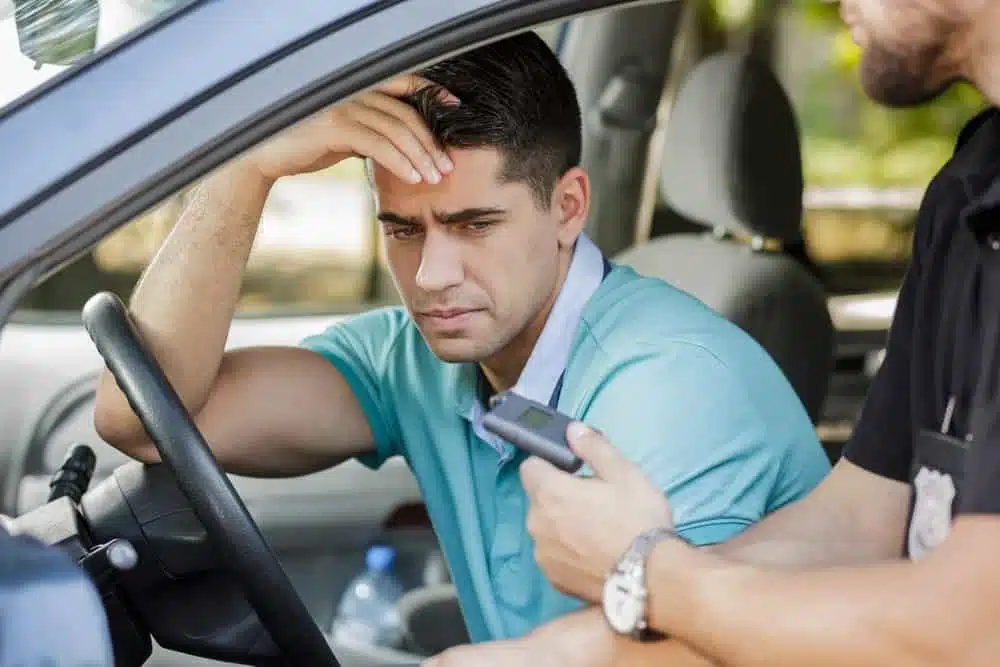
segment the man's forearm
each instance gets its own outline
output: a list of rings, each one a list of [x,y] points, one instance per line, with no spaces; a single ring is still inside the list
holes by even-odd
[[[136,325],[188,409],[195,414],[204,405],[216,377],[240,292],[244,271],[271,183],[252,171],[231,165],[215,173],[196,188],[179,219],[140,280],[132,297],[130,309]],[[141,426],[109,375],[105,372],[98,395],[97,415],[98,427],[104,437],[115,444],[142,436]]]
[[[771,667],[775,665],[809,665],[813,667],[843,667],[847,665],[890,665],[939,666],[979,665],[978,659],[994,660],[1000,643],[991,620],[1000,610],[1000,576],[984,577],[977,575],[997,569],[986,561],[995,557],[996,546],[964,541],[956,532],[932,557],[917,564],[900,560],[861,567],[842,567],[808,571],[784,572],[735,564],[675,542],[662,543],[650,559],[650,618],[652,625],[687,644],[725,667]],[[969,548],[977,550],[976,558],[969,558]],[[969,561],[982,560],[982,569]]]
[[[537,629],[526,641],[537,642],[537,651],[545,654],[556,653],[559,664],[577,667],[712,667],[718,666],[680,642],[672,640],[645,643],[636,641],[613,632],[607,623],[601,610],[594,606],[559,618]]]

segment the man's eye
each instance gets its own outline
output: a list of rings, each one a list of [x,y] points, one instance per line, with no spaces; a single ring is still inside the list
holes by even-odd
[[[403,240],[412,238],[418,235],[421,231],[420,227],[413,226],[411,227],[395,227],[386,229],[386,234],[394,239]]]
[[[494,221],[471,221],[473,222],[464,223],[462,228],[475,232],[479,232],[484,231],[488,229],[494,225]]]

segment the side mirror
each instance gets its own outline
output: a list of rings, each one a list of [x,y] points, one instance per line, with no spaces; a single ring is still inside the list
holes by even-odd
[[[36,63],[36,69],[44,65],[70,65],[94,51],[97,43],[97,32],[100,14],[99,0],[7,0],[12,3],[20,51]]]

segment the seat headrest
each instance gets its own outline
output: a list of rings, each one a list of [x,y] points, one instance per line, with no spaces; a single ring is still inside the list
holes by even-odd
[[[791,242],[800,241],[803,204],[803,177],[798,126],[791,102],[780,83],[768,66],[748,55],[739,53],[722,53],[706,59],[696,67],[682,86],[675,100],[667,126],[661,181],[664,197],[677,212],[705,226],[724,229],[735,234]]]

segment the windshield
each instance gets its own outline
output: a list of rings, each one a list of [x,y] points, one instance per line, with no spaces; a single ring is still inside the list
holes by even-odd
[[[169,11],[199,0],[0,0],[0,82],[0,110],[92,53],[103,49]]]

